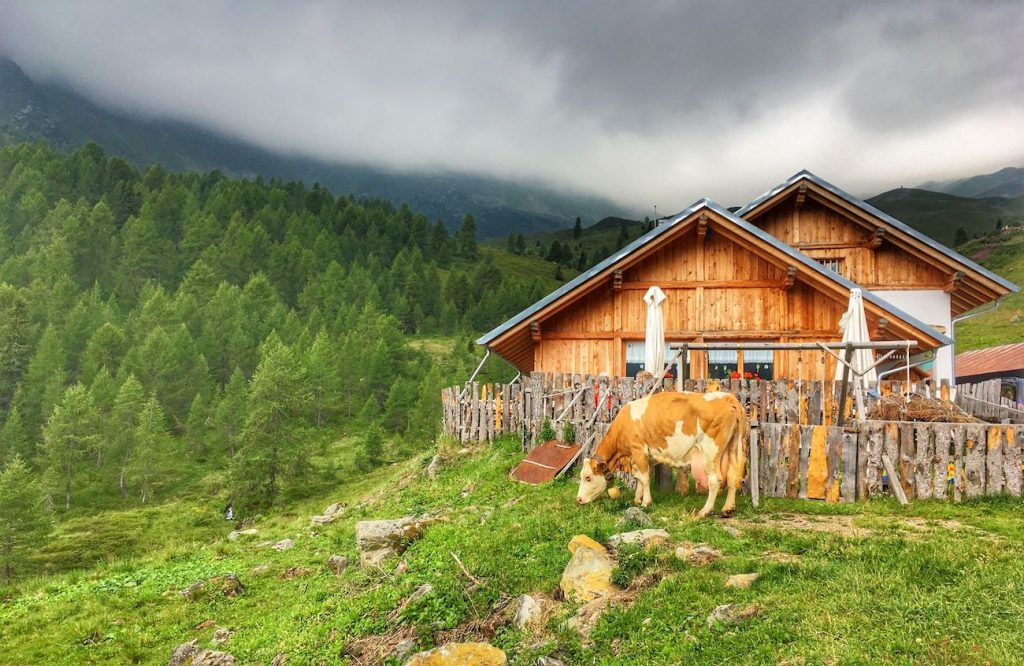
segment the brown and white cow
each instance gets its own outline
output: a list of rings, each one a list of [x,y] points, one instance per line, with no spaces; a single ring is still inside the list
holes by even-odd
[[[735,510],[735,496],[745,472],[744,443],[750,428],[744,410],[734,395],[726,392],[697,393],[681,392],[662,392],[627,403],[614,419],[607,434],[598,445],[592,457],[583,459],[577,501],[581,505],[593,501],[606,489],[613,473],[619,471],[631,474],[638,480],[634,502],[645,507],[651,505],[650,472],[652,462],[683,469],[703,464],[709,495],[698,517],[706,517],[713,509],[722,480],[727,483],[728,491],[722,514],[729,515]],[[697,477],[701,477],[700,470],[694,470]]]

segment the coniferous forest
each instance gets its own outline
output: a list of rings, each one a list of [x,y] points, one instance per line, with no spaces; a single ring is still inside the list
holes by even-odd
[[[300,495],[307,480],[316,476],[315,451],[340,435],[353,435],[355,466],[368,469],[432,443],[440,410],[439,388],[466,379],[481,354],[470,342],[473,332],[485,330],[542,296],[550,288],[550,276],[504,278],[494,259],[498,251],[478,246],[473,216],[467,215],[455,233],[404,206],[334,195],[322,187],[290,182],[232,179],[218,172],[173,174],[157,166],[142,172],[92,143],[66,156],[40,144],[22,144],[0,149],[0,460],[20,493],[38,493],[57,515],[153,502],[189,478],[217,468],[226,472],[210,503],[232,503],[239,516],[268,507],[285,492]]]

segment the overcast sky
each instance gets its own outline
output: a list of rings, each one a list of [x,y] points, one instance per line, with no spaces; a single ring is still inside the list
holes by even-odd
[[[861,196],[934,178],[952,178],[1024,163],[1024,2],[945,2],[643,1],[388,2],[121,1],[57,2],[0,0],[0,51],[20,63],[34,80],[63,80],[97,101],[153,115],[189,120],[274,149],[334,160],[366,162],[399,169],[446,169],[528,179],[606,195],[632,207],[670,212],[705,194],[727,205],[743,203],[804,167]]]

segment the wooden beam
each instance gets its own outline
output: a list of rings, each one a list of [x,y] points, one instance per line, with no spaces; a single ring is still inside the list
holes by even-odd
[[[622,283],[621,290],[645,290],[657,285],[663,289],[694,289],[699,287],[710,288],[731,288],[735,289],[756,288],[784,288],[784,281],[776,280],[751,280],[747,281],[737,280],[727,280],[709,281],[692,280],[688,281],[634,281]]]
[[[789,265],[786,271],[786,274],[781,287],[784,291],[788,291],[794,286],[797,273],[797,266]]]
[[[965,273],[962,271],[955,271],[949,276],[942,290],[946,293],[951,293],[960,288],[965,278]]]
[[[802,182],[797,191],[797,195],[795,201],[795,208],[801,208],[804,204],[806,200],[807,188],[807,184]]]
[[[531,321],[529,326],[532,340],[538,342],[542,340],[541,325],[539,321],[535,320]]]
[[[710,331],[688,330],[665,330],[665,337],[668,342],[696,341],[700,337],[708,339],[732,341],[749,340],[776,340],[784,337],[795,338],[806,338],[825,341],[840,339],[836,330],[732,330]],[[645,332],[641,330],[630,330],[628,331],[544,331],[543,340],[644,340]]]
[[[877,249],[882,243],[886,235],[886,229],[882,227],[879,227],[875,229],[874,233],[865,245],[869,249]]]
[[[709,217],[706,213],[702,213],[698,219],[697,226],[697,234],[698,242],[703,243],[705,240],[708,230]]]
[[[613,280],[612,283],[612,288],[614,292],[622,291],[621,290],[623,287],[623,270],[619,269],[613,272],[612,276]]]

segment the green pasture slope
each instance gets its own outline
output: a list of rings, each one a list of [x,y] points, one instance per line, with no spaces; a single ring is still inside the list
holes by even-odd
[[[1019,292],[1005,298],[999,308],[960,323],[956,328],[956,343],[958,352],[998,345],[1024,341],[1024,292]],[[1016,284],[1024,288],[1024,229],[1015,229],[992,234],[970,242],[957,250]]]
[[[347,663],[346,648],[356,641],[407,626],[423,647],[432,645],[432,631],[465,627],[522,592],[552,596],[569,556],[565,545],[575,533],[607,540],[627,503],[604,499],[581,509],[574,504],[575,484],[569,479],[534,488],[509,481],[508,472],[520,457],[518,441],[506,440],[464,455],[449,453],[452,463],[432,482],[424,474],[428,453],[362,476],[351,472],[347,442],[338,442],[335,481],[321,480],[319,496],[286,504],[256,522],[257,536],[231,542],[205,491],[159,507],[92,517],[110,547],[122,539],[135,544],[118,556],[57,575],[23,579],[0,592],[0,664],[164,664],[174,645],[193,639],[207,647],[217,626],[235,632],[224,648],[245,663],[268,663],[280,652],[288,653],[291,664]],[[575,607],[564,602],[538,636],[501,626],[490,640],[507,651],[513,664],[533,664],[537,656],[551,654],[570,664],[750,663],[754,664],[1019,663],[1024,612],[1024,524],[1019,518],[1024,504],[1011,498],[953,505],[932,501],[901,508],[893,501],[839,506],[807,501],[770,500],[758,511],[743,496],[736,519],[695,521],[702,498],[657,494],[649,515],[677,541],[704,542],[723,551],[724,558],[701,569],[676,562],[669,548],[638,559],[618,578],[658,580],[640,590],[632,604],[606,612],[586,646],[566,624]],[[408,573],[352,567],[337,577],[323,565],[332,552],[356,558],[354,524],[362,519],[395,517],[427,512],[444,517],[404,553]],[[188,602],[178,592],[196,581],[235,571],[248,589],[242,597],[226,598],[215,592]],[[728,603],[759,603],[762,614],[738,626],[706,628],[705,619],[714,607]],[[44,558],[96,537],[68,521]],[[334,500],[348,503],[341,520],[312,532],[309,518]],[[762,577],[747,591],[723,587],[728,575],[757,571]],[[404,599],[425,582],[434,591],[394,614]],[[456,554],[479,584],[469,589],[451,554]],[[294,538],[294,548],[277,553],[265,543]],[[308,567],[309,574],[286,581],[280,574],[292,567]],[[205,483],[217,486],[216,472]],[[722,528],[735,525],[738,537]]]

